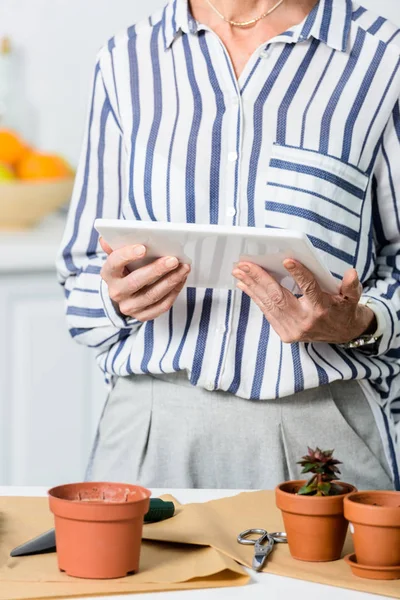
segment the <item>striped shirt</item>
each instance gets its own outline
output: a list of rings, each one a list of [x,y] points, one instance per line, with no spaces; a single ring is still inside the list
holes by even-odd
[[[348,0],[320,0],[305,20],[257,48],[237,81],[227,52],[215,33],[192,18],[186,0],[173,0],[159,13],[116,36],[98,54],[86,134],[67,225],[57,268],[65,291],[69,329],[76,341],[96,349],[97,361],[107,377],[149,373],[160,374],[186,369],[192,384],[211,390],[219,389],[250,399],[274,399],[341,379],[360,379],[381,432],[396,486],[400,489],[396,420],[400,421],[400,280],[400,218],[397,197],[400,192],[400,31],[383,18],[379,18]],[[185,288],[169,312],[144,324],[121,315],[111,301],[99,273],[104,259],[93,224],[96,217],[294,229],[306,233],[333,275],[340,280],[347,269],[355,266],[364,287],[363,301],[369,298],[383,332],[377,352],[371,356],[361,350],[346,350],[328,343],[283,343],[255,304],[242,291]]]

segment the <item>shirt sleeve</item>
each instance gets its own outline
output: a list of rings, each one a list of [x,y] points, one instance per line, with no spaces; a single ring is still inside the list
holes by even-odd
[[[400,349],[400,197],[400,116],[399,103],[397,103],[385,130],[377,159],[373,176],[373,224],[376,252],[376,267],[373,275],[364,285],[363,301],[369,300],[368,305],[376,314],[379,333],[382,333],[379,343],[373,355],[391,354],[395,357]]]
[[[121,204],[124,193],[124,178],[126,157],[121,128],[118,120],[116,107],[112,105],[104,80],[99,57],[95,70],[92,93],[84,141],[62,244],[57,259],[57,268],[59,280],[64,289],[68,327],[72,336],[77,342],[104,351],[139,327],[141,323],[134,319],[124,317],[110,299],[107,286],[100,276],[101,267],[106,257],[99,244],[97,232],[94,227],[95,218],[121,218]]]

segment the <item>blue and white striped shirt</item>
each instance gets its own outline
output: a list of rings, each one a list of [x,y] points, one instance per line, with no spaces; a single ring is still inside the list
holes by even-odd
[[[348,0],[321,0],[304,21],[265,43],[253,54],[238,81],[227,53],[216,34],[192,18],[186,0],[171,0],[164,10],[113,38],[98,54],[88,125],[58,268],[67,299],[67,316],[71,335],[81,343],[96,349],[98,363],[107,376],[187,370],[191,383],[211,390],[222,389],[247,399],[273,399],[341,379],[359,379],[367,395],[384,440],[396,485],[400,487],[395,424],[400,415],[400,304],[400,218],[397,197],[400,192],[400,30]],[[384,333],[375,356],[323,343],[283,344],[257,306],[241,291],[186,288],[168,313],[144,324],[122,317],[114,308],[99,273],[104,259],[93,224],[96,217],[284,228],[305,231],[330,270],[340,281],[346,269],[356,267],[364,287],[363,300],[370,299]]]

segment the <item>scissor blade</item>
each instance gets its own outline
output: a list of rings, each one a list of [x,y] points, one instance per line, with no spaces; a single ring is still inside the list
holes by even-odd
[[[252,563],[252,568],[257,571],[259,571],[262,569],[267,558],[272,551],[274,546],[274,542],[272,539],[267,545],[263,545],[258,543],[255,544],[255,551]]]
[[[253,558],[252,565],[253,570],[258,571],[259,571],[263,568],[266,558],[265,554],[255,554]]]

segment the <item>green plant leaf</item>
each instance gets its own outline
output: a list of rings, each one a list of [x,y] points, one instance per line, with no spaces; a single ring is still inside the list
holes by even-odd
[[[303,466],[303,468],[302,473],[304,474],[309,472],[313,469],[315,465],[312,463],[308,463]]]
[[[318,491],[321,492],[321,495],[328,496],[330,495],[331,488],[331,484],[328,482],[323,482],[318,484]]]
[[[298,490],[297,495],[305,495],[314,494],[317,490],[316,486],[314,485],[305,484]]]
[[[343,463],[333,457],[334,450],[321,450],[318,446],[314,450],[308,446],[308,455],[303,456],[297,464],[301,465],[302,469],[301,474],[313,473],[313,476],[302,489],[301,494],[314,494],[318,492],[318,495],[332,495],[335,493],[331,488],[331,482],[338,479],[337,475],[341,473],[337,466]]]

